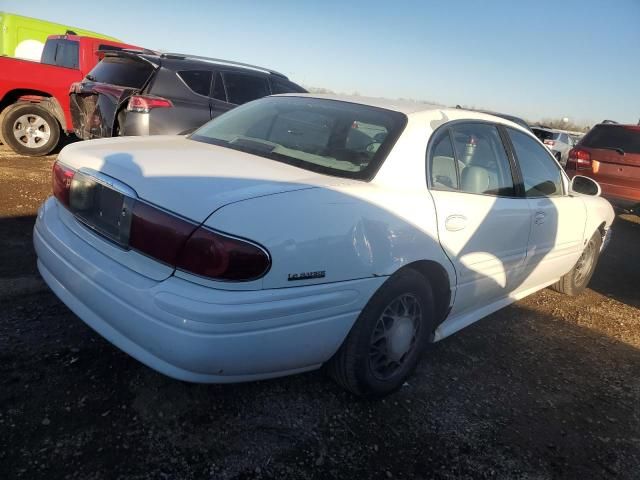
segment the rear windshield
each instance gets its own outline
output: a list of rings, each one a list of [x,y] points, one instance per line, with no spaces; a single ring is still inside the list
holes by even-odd
[[[137,60],[125,57],[106,57],[96,65],[87,76],[90,80],[103,83],[133,88],[142,88],[145,84],[153,71],[153,67],[148,63],[142,60]]]
[[[54,65],[67,68],[78,69],[79,67],[79,47],[78,42],[64,39],[52,39],[46,41],[41,58],[41,63],[50,65]]]
[[[400,113],[372,107],[333,100],[299,97],[267,97],[241,106],[207,123],[190,137],[194,140],[210,143],[254,154],[309,170],[336,176],[368,180],[372,178],[400,134],[406,123],[406,116]]]
[[[554,140],[558,138],[559,137],[559,133],[546,130],[538,129],[534,128],[532,130],[536,137],[542,141],[547,140]]]
[[[626,153],[640,154],[640,126],[608,125],[597,125],[588,132],[580,143],[581,146],[589,148],[612,149],[621,149]]]

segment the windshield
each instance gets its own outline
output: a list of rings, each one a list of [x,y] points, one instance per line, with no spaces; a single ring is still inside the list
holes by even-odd
[[[317,172],[343,177],[361,179],[371,179],[396,141],[406,123],[406,116],[400,113],[368,106],[326,99],[287,96],[264,98],[241,106],[204,125],[189,138],[243,151]]]

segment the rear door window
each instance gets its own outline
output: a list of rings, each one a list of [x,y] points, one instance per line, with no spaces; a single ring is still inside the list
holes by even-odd
[[[586,134],[581,143],[581,146],[589,148],[608,149],[622,149],[625,153],[640,154],[640,126],[608,125],[598,125]]]
[[[179,76],[192,91],[200,95],[209,96],[211,82],[212,72],[210,71],[190,70],[192,71],[182,71],[178,72]]]
[[[458,190],[465,193],[511,197],[515,196],[515,189],[511,165],[497,127],[491,124],[479,123],[460,123],[438,133],[433,142],[430,155],[430,172],[431,188],[438,190]]]
[[[77,69],[79,68],[79,46],[77,41],[62,39],[58,39],[56,40],[48,40],[44,47],[41,59],[41,63],[68,68]]]
[[[98,82],[139,89],[143,87],[153,72],[152,65],[143,60],[139,60],[127,57],[105,57],[87,76]]]
[[[227,72],[223,74],[228,100],[231,103],[239,105],[269,95],[270,91],[268,83],[266,78],[262,76]]]

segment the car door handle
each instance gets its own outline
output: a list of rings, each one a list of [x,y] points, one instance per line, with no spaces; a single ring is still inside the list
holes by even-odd
[[[453,232],[462,230],[466,227],[467,221],[466,217],[462,215],[452,215],[447,217],[445,222],[445,226],[448,231],[453,231]]]
[[[543,212],[537,212],[535,215],[534,223],[539,225],[544,223],[545,222],[546,214]]]

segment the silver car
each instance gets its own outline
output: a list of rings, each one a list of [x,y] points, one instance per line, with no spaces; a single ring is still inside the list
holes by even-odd
[[[538,139],[540,139],[556,158],[560,164],[564,167],[567,163],[569,151],[576,145],[570,135],[564,132],[553,129],[541,127],[532,127],[531,129]]]

